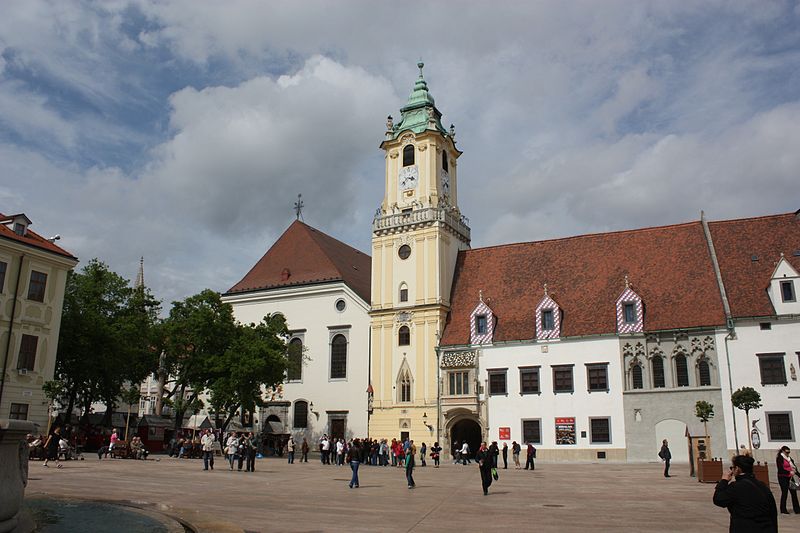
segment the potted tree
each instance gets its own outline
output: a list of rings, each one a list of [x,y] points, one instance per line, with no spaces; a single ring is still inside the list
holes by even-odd
[[[762,407],[760,395],[756,390],[750,387],[742,387],[733,393],[731,399],[734,407],[745,411],[747,424],[748,448],[750,455],[752,455],[753,442],[752,439],[752,434],[749,430],[751,426],[748,411]],[[753,471],[755,477],[768,485],[769,485],[768,463],[756,464]]]
[[[698,482],[715,482],[722,478],[722,461],[714,460],[708,455],[711,449],[710,438],[707,426],[707,422],[714,417],[714,406],[707,401],[699,400],[695,406],[695,415],[704,425],[704,448],[698,456]]]

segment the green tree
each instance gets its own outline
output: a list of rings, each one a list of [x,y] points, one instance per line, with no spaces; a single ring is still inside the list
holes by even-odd
[[[745,411],[747,424],[748,445],[750,451],[752,452],[752,441],[750,431],[750,423],[749,414],[750,410],[761,408],[761,398],[759,393],[754,389],[750,387],[742,387],[733,393],[731,397],[732,404],[738,409]]]
[[[224,432],[237,411],[255,413],[257,408],[264,405],[262,392],[264,388],[275,387],[283,381],[289,364],[286,341],[288,331],[284,317],[279,314],[265,316],[260,324],[237,325],[236,335],[223,357],[216,361],[214,372],[217,377],[210,383],[211,402],[217,412],[226,413],[226,418],[220,429]]]
[[[219,294],[211,290],[207,289],[182,301],[175,302],[163,326],[163,355],[159,368],[161,375],[169,377],[169,386],[165,393],[165,399],[171,401],[175,412],[174,428],[177,432],[180,428],[188,408],[211,383],[225,375],[229,370],[219,363],[235,338],[237,329],[233,318],[232,307],[222,302]]]
[[[696,402],[695,409],[695,415],[704,425],[705,436],[708,437],[709,436],[707,426],[707,422],[714,417],[714,405],[705,401],[701,400]]]

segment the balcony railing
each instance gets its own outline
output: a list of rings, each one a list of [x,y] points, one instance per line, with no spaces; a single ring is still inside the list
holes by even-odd
[[[423,225],[436,222],[442,222],[446,224],[468,240],[470,239],[470,235],[469,220],[465,217],[452,210],[444,208],[423,208],[409,211],[376,216],[373,222],[373,231],[384,231],[407,226],[419,225]]]

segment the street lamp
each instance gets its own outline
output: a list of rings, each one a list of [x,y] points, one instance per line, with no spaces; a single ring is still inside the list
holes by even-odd
[[[427,422],[427,414],[425,411],[423,414],[422,420],[423,418],[423,423],[429,430],[432,434],[434,428],[433,427],[432,425]]]

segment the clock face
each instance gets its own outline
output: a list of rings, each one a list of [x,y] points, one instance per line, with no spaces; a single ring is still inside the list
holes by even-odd
[[[448,172],[442,169],[441,174],[441,187],[442,195],[446,197],[449,196],[450,186],[450,180]]]
[[[401,190],[408,190],[416,188],[418,181],[418,168],[414,165],[403,167],[400,171],[398,177],[398,182]]]

